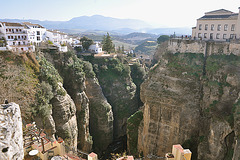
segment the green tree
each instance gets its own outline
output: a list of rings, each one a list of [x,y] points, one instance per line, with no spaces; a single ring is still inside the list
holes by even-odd
[[[121,53],[121,49],[119,45],[118,48],[117,53]]]
[[[124,49],[125,51],[124,46],[124,45],[122,45],[122,53],[124,53]]]
[[[84,36],[84,37],[81,38],[80,41],[82,44],[82,46],[84,50],[88,50],[89,47],[92,43],[93,45],[93,40],[88,38]]]
[[[162,43],[163,42],[168,41],[170,37],[167,35],[161,35],[157,40],[158,44]]]
[[[109,34],[108,32],[106,37],[105,35],[104,35],[102,43],[103,45],[103,50],[108,52],[109,53],[115,50],[113,43]]]

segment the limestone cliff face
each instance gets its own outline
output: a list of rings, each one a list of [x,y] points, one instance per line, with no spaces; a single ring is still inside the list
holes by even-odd
[[[138,145],[139,152],[143,152],[144,156],[151,154],[161,156],[165,156],[163,155],[171,150],[172,144],[182,143],[186,140],[196,135],[197,135],[198,131],[200,111],[199,105],[200,93],[200,84],[198,79],[199,78],[183,73],[187,71],[182,71],[177,70],[173,71],[167,67],[167,64],[163,61],[160,65],[156,66],[149,74],[148,78],[141,86],[141,99],[144,104],[143,121],[139,128]],[[199,66],[203,65],[200,62]]]
[[[184,50],[178,50],[178,53],[167,48],[160,48],[158,53],[159,63],[153,67],[149,73],[148,78],[141,86],[141,99],[144,103],[143,121],[140,123],[138,139],[138,147],[139,153],[143,152],[144,156],[151,154],[162,156],[167,152],[171,151],[172,144],[180,143],[186,148],[190,148],[193,153],[192,159],[204,160],[227,159],[237,159],[239,156],[237,149],[239,149],[239,112],[240,104],[239,100],[240,86],[240,60],[237,52],[230,55],[215,52],[214,48],[220,47],[212,44],[206,45],[204,50],[209,53],[211,50],[211,55],[205,54],[206,56],[200,53],[184,53]],[[189,50],[191,47],[196,49],[196,46],[188,46]],[[201,44],[198,48],[202,49]]]
[[[106,150],[107,146],[113,141],[113,115],[112,108],[103,94],[102,90],[96,78],[87,78],[86,81],[86,93],[89,99],[90,117],[90,132],[93,138],[94,149],[97,151],[101,151]]]
[[[72,147],[72,149],[76,151],[77,147],[77,140],[78,130],[77,126],[76,109],[74,102],[68,94],[64,95],[66,96],[61,95],[57,95],[51,100],[52,106],[52,114],[55,125],[56,131],[56,135],[62,137],[67,144]],[[64,90],[66,93],[65,89]]]
[[[111,105],[112,105],[114,117],[114,136],[115,138],[126,135],[126,129],[127,121],[128,117],[134,113],[137,109],[138,107],[137,103],[138,105],[137,99],[135,94],[136,92],[136,88],[135,84],[131,81],[129,76],[129,79],[124,79],[125,83],[121,83],[123,82],[118,80],[115,81],[111,84],[104,84],[101,86],[109,91],[105,92],[107,91],[104,92],[106,97]]]
[[[70,52],[66,52],[68,53],[60,53],[62,54],[56,53],[51,55],[47,54],[44,55],[49,58],[47,59],[52,62],[59,73],[63,79],[63,85],[69,95],[70,95],[74,102],[76,109],[76,114],[78,133],[78,141],[77,139],[78,145],[77,143],[78,149],[79,149],[83,151],[88,152],[92,149],[92,137],[90,136],[89,127],[89,100],[86,94],[85,89],[86,91],[85,78],[85,71],[83,70],[84,66],[83,61],[82,61],[76,57],[77,56]],[[75,118],[74,115],[73,118]]]
[[[96,59],[92,62],[94,65],[94,70],[96,74],[105,96],[112,107],[114,118],[113,127],[114,125],[114,138],[118,138],[118,137],[126,135],[126,129],[127,121],[128,117],[132,115],[138,108],[138,102],[136,94],[136,86],[132,81],[130,74],[130,68],[128,65],[124,64],[118,59]]]
[[[20,108],[18,104],[12,103],[8,103],[10,104],[0,105],[0,159],[3,160],[9,160],[7,159],[16,160],[20,159],[22,160],[24,158],[23,141],[22,121]]]

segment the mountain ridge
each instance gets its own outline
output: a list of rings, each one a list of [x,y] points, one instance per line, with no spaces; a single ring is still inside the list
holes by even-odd
[[[174,31],[179,34],[191,34],[191,32],[190,28],[155,28],[150,25],[147,23],[141,20],[135,19],[123,19],[110,17],[106,17],[101,15],[94,15],[92,16],[83,16],[75,17],[67,21],[51,21],[47,20],[43,21],[32,19],[0,19],[0,21],[13,22],[17,22],[19,23],[29,21],[27,22],[35,23],[39,24],[49,29],[57,29],[61,30],[61,29],[70,31],[67,33],[76,33],[76,30],[79,30],[79,32],[91,31],[100,30],[100,31],[113,32],[123,34],[128,34],[134,32],[145,32],[155,34],[173,34]]]

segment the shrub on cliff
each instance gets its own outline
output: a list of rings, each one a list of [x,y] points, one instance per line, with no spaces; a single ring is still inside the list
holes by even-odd
[[[50,113],[51,115],[52,105],[50,104],[50,100],[54,97],[53,96],[52,86],[48,83],[44,81],[38,85],[39,89],[37,93],[36,94],[36,103],[32,108],[32,112],[34,116],[41,116],[39,117],[44,118],[47,117]]]
[[[58,82],[64,83],[63,82],[63,81],[58,72],[50,62],[49,62],[44,58],[42,58],[42,59],[39,63],[41,67],[40,66],[40,70],[39,77],[40,81],[47,81],[51,86],[52,84],[52,86],[55,91],[58,87]]]
[[[127,123],[127,127],[128,143],[128,150],[130,153],[130,154],[134,155],[138,155],[137,145],[138,141],[138,130],[141,120],[142,122],[143,116],[143,112],[141,111],[137,111],[137,112],[132,115],[132,116],[128,118]]]

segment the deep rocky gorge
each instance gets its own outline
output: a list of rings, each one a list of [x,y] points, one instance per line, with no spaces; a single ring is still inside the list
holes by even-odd
[[[235,160],[239,160],[239,131],[240,87],[240,60],[239,53],[231,48],[226,46],[230,44],[212,43],[199,44],[195,43],[178,41],[177,43],[170,42],[160,45],[155,56],[158,62],[150,71],[147,78],[141,86],[141,99],[144,103],[143,114],[143,120],[135,118],[135,125],[138,129],[137,143],[138,153],[146,157],[151,154],[162,157],[168,152],[170,152],[173,144],[182,144],[184,148],[189,148],[192,152],[192,159],[199,160],[231,159]],[[191,53],[194,49],[196,51]]]
[[[74,114],[67,114],[68,119],[76,116],[77,120],[78,138],[78,149],[87,152],[93,150],[101,155],[101,153],[105,151],[112,142],[120,137],[125,136],[128,117],[138,110],[138,98],[136,94],[136,87],[130,75],[130,68],[128,64],[124,64],[117,59],[103,59],[91,61],[90,62],[83,61],[76,57],[77,56],[70,52],[64,54],[56,52],[55,54],[42,53],[46,59],[54,65],[63,80],[63,86],[66,90],[66,92],[73,99],[76,109],[74,107],[70,107],[70,113],[77,112]],[[76,130],[75,129],[69,132],[72,138]],[[54,104],[56,98],[54,97],[50,102]],[[56,131],[57,135],[62,136],[60,132]],[[75,128],[72,126],[68,126],[68,128]],[[60,117],[58,121],[62,121]],[[74,146],[72,142],[70,146]]]
[[[115,146],[110,144],[119,138],[127,135],[127,152],[135,157],[153,155],[163,157],[165,153],[170,152],[173,144],[180,144],[185,148],[189,148],[192,152],[192,160],[230,160],[239,160],[240,138],[240,55],[237,45],[232,45],[216,43],[173,41],[166,42],[158,46],[158,50],[154,56],[157,63],[149,72],[145,79],[145,70],[139,65],[130,66],[122,59],[92,58],[88,62],[78,58],[73,52],[64,53],[45,51],[29,54],[14,55],[10,52],[3,52],[0,56],[0,84],[2,89],[1,94],[11,101],[17,101],[20,105],[24,125],[35,120],[38,127],[44,129],[50,139],[54,139],[58,136],[62,137],[71,150],[75,151],[78,149],[85,152],[95,151],[101,157],[109,146]]]

